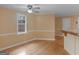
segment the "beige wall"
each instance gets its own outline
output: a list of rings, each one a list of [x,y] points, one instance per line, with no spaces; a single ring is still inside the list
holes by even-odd
[[[36,21],[35,25],[36,23],[35,28],[35,30],[32,30],[34,34],[36,37],[37,38],[50,38],[54,39],[55,31],[55,16],[52,14],[35,14]]]
[[[77,16],[68,16],[66,17],[61,17],[64,18],[69,18],[71,23],[70,25],[71,25],[70,31],[75,32],[77,32]]]
[[[57,36],[61,36],[62,34],[61,29],[62,31],[62,18],[60,17],[56,17],[55,20],[55,35]]]
[[[15,23],[16,17],[16,12],[15,11],[4,8],[0,8],[0,33],[9,33],[16,32],[16,29],[13,28],[16,28],[16,21]]]
[[[62,18],[70,18],[71,24],[71,31],[73,32],[77,32],[77,23],[76,25],[77,20],[77,16],[68,16],[66,17],[56,17],[55,20],[55,35],[58,36],[62,35],[61,29],[62,30],[63,29]]]
[[[72,30],[70,31],[75,32],[77,32],[77,16],[71,16],[71,26],[72,24],[71,28]]]
[[[4,48],[4,47],[12,45],[20,42],[29,40],[34,36],[30,33],[28,33],[21,35],[17,35],[16,30],[16,14],[17,12],[13,10],[5,8],[0,8],[0,48]],[[10,35],[6,35],[8,32],[9,34]],[[28,24],[30,23],[28,20]],[[30,28],[28,25],[28,29]],[[5,35],[3,35],[1,34],[5,34]]]
[[[36,24],[37,26],[36,22],[36,18],[35,14],[29,14],[27,15],[28,23],[28,31],[31,32],[33,32],[31,31],[36,29]]]
[[[0,8],[0,48],[3,48],[8,46],[13,45],[17,43],[19,43],[25,41],[31,40],[33,38],[50,38],[54,39],[55,35],[55,16],[51,14],[28,14],[27,16],[28,24],[27,28],[28,26],[28,33],[20,35],[17,35],[16,31],[17,33],[16,28],[17,30],[16,23],[16,14],[17,12],[13,10],[6,8]],[[8,32],[9,34],[10,35],[6,35]],[[4,35],[2,35],[2,34],[6,34]]]

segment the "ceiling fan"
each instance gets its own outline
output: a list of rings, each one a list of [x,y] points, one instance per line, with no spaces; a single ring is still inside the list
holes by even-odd
[[[14,5],[9,5],[8,4],[9,9],[10,7],[14,9],[22,12],[35,13],[39,13],[40,9],[40,4],[12,4]],[[7,5],[3,5],[6,6],[7,6]]]
[[[27,12],[30,13],[34,13],[32,12],[38,13],[40,9],[40,6],[37,4],[31,5],[33,4],[29,4],[28,6],[27,4]]]

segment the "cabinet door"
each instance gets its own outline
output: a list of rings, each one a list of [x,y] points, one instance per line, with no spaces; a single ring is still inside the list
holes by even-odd
[[[79,37],[76,37],[76,54],[79,55]]]
[[[69,54],[74,55],[75,55],[75,46],[74,39],[73,35],[67,35],[64,40],[64,48],[65,48],[68,53],[69,51]]]

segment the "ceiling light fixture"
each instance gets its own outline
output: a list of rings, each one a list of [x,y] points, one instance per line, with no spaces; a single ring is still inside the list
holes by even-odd
[[[27,5],[27,12],[30,13],[37,12],[35,13],[39,12],[40,7],[38,6],[40,5],[29,5],[31,4]]]
[[[33,12],[32,9],[32,5],[27,5],[28,9],[27,11],[28,13],[32,13]]]
[[[29,9],[30,10],[27,10],[28,13],[32,13],[33,11]]]

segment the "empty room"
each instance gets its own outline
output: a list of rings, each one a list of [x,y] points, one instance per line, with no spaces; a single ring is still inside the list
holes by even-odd
[[[0,4],[0,55],[79,55],[79,4]]]

